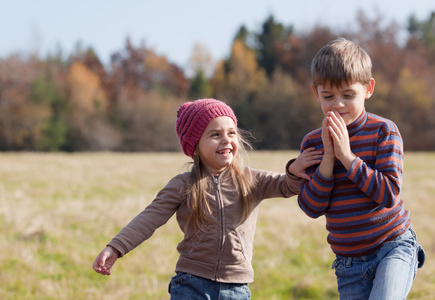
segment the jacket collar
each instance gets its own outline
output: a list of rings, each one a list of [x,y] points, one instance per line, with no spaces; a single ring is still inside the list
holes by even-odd
[[[210,176],[214,178],[215,177],[219,178],[226,177],[229,171],[229,167],[227,167],[227,168],[222,171],[222,172],[218,174],[214,174],[208,171],[207,171]]]

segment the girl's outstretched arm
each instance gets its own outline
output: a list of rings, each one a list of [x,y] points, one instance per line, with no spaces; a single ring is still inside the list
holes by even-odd
[[[96,272],[101,274],[104,275],[111,275],[111,271],[110,271],[117,259],[118,259],[119,255],[117,250],[110,246],[107,246],[106,248],[102,250],[98,256],[96,258],[93,264],[93,268]]]
[[[298,177],[303,179],[310,180],[310,176],[306,173],[306,169],[311,166],[317,164],[321,162],[322,155],[322,151],[314,150],[316,149],[312,147],[305,150],[289,165],[288,170],[290,173]]]

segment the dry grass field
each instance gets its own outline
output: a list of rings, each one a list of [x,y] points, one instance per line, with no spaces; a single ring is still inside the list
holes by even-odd
[[[186,169],[185,163],[190,160],[181,153],[161,153],[131,154],[109,153],[55,154],[29,153],[0,153],[0,299],[169,299],[167,289],[177,258],[176,245],[182,236],[174,218],[156,232],[153,237],[116,263],[111,276],[102,276],[94,272],[91,267],[95,257],[105,245],[121,228],[147,205],[172,176]],[[337,299],[335,276],[330,268],[333,256],[327,244],[323,218],[312,220],[302,214],[294,197],[289,199],[271,199],[262,203],[257,228],[254,256],[255,282],[250,285],[253,299]],[[420,242],[426,250],[427,259],[424,268],[418,271],[409,299],[435,299],[435,263],[432,258],[435,252],[435,227],[431,224],[435,217],[435,153],[406,153],[403,195]],[[282,171],[287,160],[298,155],[295,151],[276,152],[254,152],[249,163],[253,167]]]

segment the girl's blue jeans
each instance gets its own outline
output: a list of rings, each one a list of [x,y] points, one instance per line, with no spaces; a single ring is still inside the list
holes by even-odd
[[[248,284],[224,283],[218,282],[181,272],[178,272],[171,280],[168,290],[171,296],[170,300],[222,300],[226,299],[237,300],[248,300],[252,297],[249,289]]]
[[[390,299],[405,299],[410,290],[417,272],[417,268],[423,266],[425,258],[425,254],[423,249],[417,242],[416,235],[412,229],[408,229],[405,233],[393,240],[385,243],[371,254],[366,256],[354,257],[347,257],[337,256],[332,266],[335,271],[340,299],[352,300],[353,299],[381,299],[385,300]]]

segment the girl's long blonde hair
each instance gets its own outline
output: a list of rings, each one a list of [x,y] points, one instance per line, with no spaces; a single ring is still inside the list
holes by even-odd
[[[206,191],[214,184],[209,174],[204,166],[201,162],[198,155],[195,155],[191,164],[191,173],[184,194],[187,200],[187,204],[191,211],[187,226],[193,226],[195,231],[202,230],[209,224],[216,221],[213,217],[208,200],[206,196]],[[237,128],[237,134],[239,142],[238,150],[234,158],[232,163],[228,168],[232,179],[238,188],[243,207],[243,212],[240,221],[241,222],[247,218],[251,212],[254,199],[253,189],[255,185],[255,179],[246,170],[243,157],[247,155],[248,151],[253,149],[247,138],[250,134],[246,131]]]

